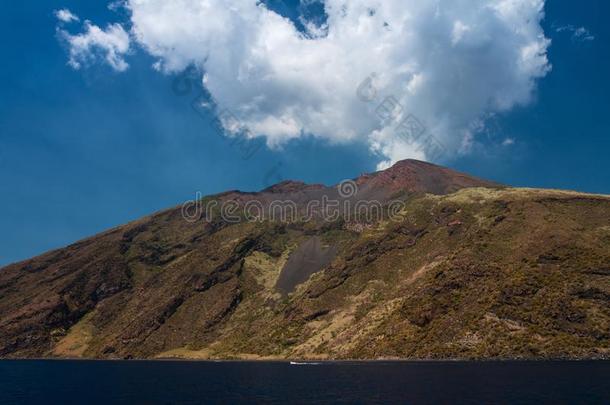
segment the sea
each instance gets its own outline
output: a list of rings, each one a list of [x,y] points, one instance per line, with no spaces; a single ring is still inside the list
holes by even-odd
[[[275,404],[561,404],[610,404],[610,362],[603,361],[495,362],[335,362],[310,363],[304,362],[201,362],[179,361],[104,361],[0,360],[0,404],[229,404],[252,403]]]

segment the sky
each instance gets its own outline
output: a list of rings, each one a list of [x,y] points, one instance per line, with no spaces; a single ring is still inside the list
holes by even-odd
[[[480,177],[515,186],[555,188],[610,194],[610,103],[606,100],[610,90],[610,29],[603,19],[610,13],[610,5],[604,1],[471,0],[405,1],[342,0],[312,1],[268,1],[262,6],[248,0],[195,2],[189,1],[134,0],[125,4],[100,1],[51,0],[44,2],[10,2],[1,17],[0,169],[0,266],[22,260],[193,198],[198,191],[205,195],[233,189],[254,191],[288,179],[331,185],[410,157],[430,160]],[[396,124],[414,116],[425,131],[424,138],[440,145],[441,154],[396,136]],[[394,99],[390,117],[380,115],[381,104]],[[514,11],[511,4],[523,5]]]

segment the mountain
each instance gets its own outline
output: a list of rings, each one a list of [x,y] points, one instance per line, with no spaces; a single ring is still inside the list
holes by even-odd
[[[510,188],[423,162],[407,160],[384,171],[364,175],[335,187],[286,181],[255,194],[232,191],[158,213],[29,260],[0,268],[0,358],[108,358],[297,359],[610,358],[610,196],[551,190]],[[311,202],[337,201],[337,205]]]

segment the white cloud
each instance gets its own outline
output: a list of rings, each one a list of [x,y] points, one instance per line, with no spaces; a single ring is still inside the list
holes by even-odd
[[[95,60],[98,57],[102,57],[111,67],[117,71],[123,71],[127,69],[129,65],[125,62],[124,58],[130,49],[130,36],[120,24],[111,24],[104,30],[86,20],[84,26],[84,32],[76,35],[70,35],[66,30],[59,30],[59,35],[69,44],[69,65],[78,70],[83,65]]]
[[[79,20],[78,16],[74,15],[70,10],[66,9],[55,10],[55,15],[57,19],[61,22],[66,23],[75,22],[79,21]]]
[[[515,139],[513,138],[507,138],[502,142],[502,146],[511,146],[515,144]]]
[[[455,45],[461,41],[465,34],[469,31],[470,31],[470,27],[467,25],[458,20],[454,23],[452,34],[452,44]]]
[[[289,20],[280,16],[256,0],[236,0],[228,3],[224,0],[127,0],[124,5],[131,13],[131,34],[139,46],[158,59],[157,68],[169,74],[195,64],[205,75],[205,84],[219,110],[229,109],[236,115],[252,137],[265,136],[269,145],[278,146],[294,138],[312,135],[335,143],[366,142],[386,163],[409,157],[430,158],[418,143],[407,143],[395,134],[396,123],[381,122],[374,110],[384,97],[394,95],[402,107],[395,120],[414,114],[451,155],[467,149],[477,134],[472,130],[489,114],[531,102],[537,79],[544,77],[551,70],[546,53],[549,43],[540,24],[544,16],[544,0],[325,0],[326,23],[303,21],[310,31],[304,34]],[[367,103],[357,98],[356,89],[372,72],[376,72],[377,100]],[[125,52],[114,47],[110,58],[120,62]],[[88,49],[90,43],[71,48]]]
[[[556,32],[566,32],[571,33],[571,39],[575,42],[586,42],[595,40],[595,36],[588,30],[584,27],[576,27],[572,25],[567,25],[556,28]]]
[[[116,11],[120,9],[124,6],[124,0],[117,0],[112,2],[108,5],[108,9],[112,11]]]

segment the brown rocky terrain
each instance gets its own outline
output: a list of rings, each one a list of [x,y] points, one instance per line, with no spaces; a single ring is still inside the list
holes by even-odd
[[[60,357],[65,358],[327,359],[570,358],[610,358],[610,197],[563,191],[507,188],[430,164],[406,160],[385,171],[355,178],[359,193],[349,199],[377,199],[385,206],[395,199],[405,202],[398,215],[371,221],[342,216],[334,220],[284,221],[271,220],[227,222],[218,216],[185,221],[180,207],[160,212],[58,250],[0,269],[0,358]],[[335,188],[287,181],[258,193],[231,192],[204,198],[204,202],[259,201],[266,207],[276,200],[293,200],[301,211],[311,199],[341,197]]]

